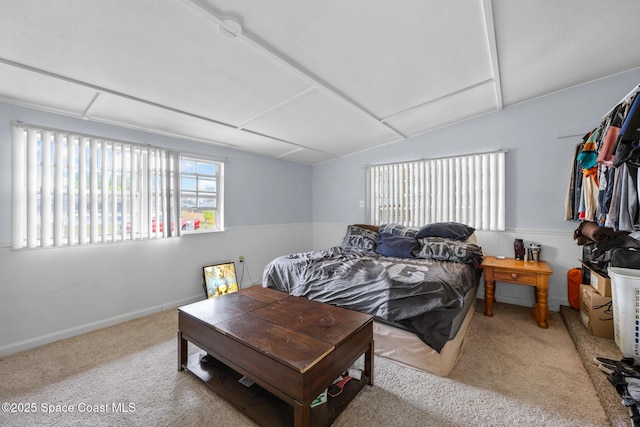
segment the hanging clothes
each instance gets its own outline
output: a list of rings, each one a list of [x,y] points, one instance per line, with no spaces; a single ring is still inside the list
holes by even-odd
[[[589,221],[593,221],[596,214],[599,191],[598,180],[598,167],[593,167],[588,169],[583,169],[584,180],[583,181],[583,188],[584,210],[580,212],[580,219]]]
[[[634,231],[634,225],[638,223],[638,189],[637,185],[638,181],[638,168],[627,164],[621,165],[619,201],[619,210],[618,215],[617,230],[626,231]]]
[[[640,229],[640,97],[640,84],[605,115],[599,125],[583,137],[583,142],[576,147],[565,204],[565,219],[588,221],[596,221],[599,225],[617,230],[632,231]]]
[[[619,103],[609,115],[607,118],[604,131],[605,136],[601,146],[598,150],[597,163],[610,167],[613,166],[614,158],[614,151],[622,123],[625,104]]]
[[[582,187],[583,175],[581,169],[578,164],[577,157],[580,152],[582,147],[582,143],[576,146],[571,166],[569,182],[567,190],[567,195],[565,201],[565,220],[578,220],[579,202],[582,192]]]

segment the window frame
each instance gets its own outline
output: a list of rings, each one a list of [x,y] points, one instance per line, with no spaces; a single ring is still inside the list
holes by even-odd
[[[179,191],[180,199],[179,203],[180,219],[188,219],[183,217],[184,209],[183,205],[185,193],[193,194],[196,201],[196,205],[193,210],[192,214],[196,214],[198,219],[200,219],[200,227],[197,229],[184,229],[180,231],[184,235],[225,231],[224,218],[224,176],[225,162],[221,159],[193,153],[181,153],[179,161]],[[198,205],[198,194],[204,194],[211,198],[215,199],[215,209],[201,209]],[[215,181],[215,191],[199,190],[198,185],[201,177],[207,179]],[[215,166],[215,174],[198,173],[198,164],[211,165]],[[195,189],[183,189],[183,181],[184,178],[195,179]],[[194,172],[190,171],[186,172],[183,169],[183,162],[196,162],[196,168]],[[209,221],[203,211],[214,211],[214,219],[212,228],[206,225]],[[198,214],[202,214],[201,218]]]

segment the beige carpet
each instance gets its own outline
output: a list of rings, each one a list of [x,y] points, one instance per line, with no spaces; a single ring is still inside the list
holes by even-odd
[[[607,379],[606,374],[597,367],[593,360],[596,357],[604,357],[619,361],[623,355],[614,340],[590,335],[581,323],[579,311],[563,305],[560,312],[588,374],[595,388],[601,403],[613,427],[631,426],[629,410],[622,403],[621,398],[615,388]]]
[[[607,426],[609,422],[559,313],[550,313],[549,330],[537,328],[527,308],[495,303],[493,318],[483,317],[481,300],[468,333],[466,348],[456,368],[445,378],[403,367],[380,357],[375,358],[375,385],[364,389],[335,422],[337,426]],[[177,372],[177,311],[160,313],[0,359],[0,401],[12,403],[18,413],[0,411],[0,426],[58,425],[62,426],[141,425],[168,426],[247,426],[255,425],[187,372]]]

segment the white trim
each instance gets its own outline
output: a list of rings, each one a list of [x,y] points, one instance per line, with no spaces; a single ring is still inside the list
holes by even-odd
[[[0,356],[5,356],[53,342],[93,331],[152,314],[172,309],[204,299],[204,294],[172,301],[162,304],[131,312],[112,317],[98,321],[59,331],[0,347]]]

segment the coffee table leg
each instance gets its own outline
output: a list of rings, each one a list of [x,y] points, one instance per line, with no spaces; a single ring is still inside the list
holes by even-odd
[[[177,332],[178,346],[178,371],[182,371],[184,366],[186,366],[187,360],[187,342],[182,336],[181,330]]]
[[[310,425],[310,406],[308,401],[307,404],[301,404],[297,402],[294,402],[294,426],[299,427],[305,427]]]
[[[366,376],[368,376],[369,380],[368,384],[372,386],[374,382],[373,376],[374,370],[373,364],[374,356],[373,358],[374,352],[374,341],[372,340],[369,345],[369,349],[365,352],[365,358],[364,363],[365,361],[364,372]]]

